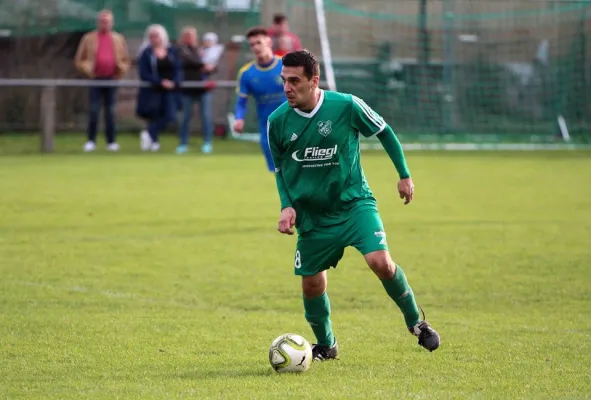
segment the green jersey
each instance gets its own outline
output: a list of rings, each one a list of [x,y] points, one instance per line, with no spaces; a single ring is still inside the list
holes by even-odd
[[[383,131],[388,126],[382,118],[358,97],[338,92],[321,91],[317,106],[309,113],[289,107],[287,102],[274,111],[268,119],[268,139],[274,163],[282,209],[286,207],[293,207],[296,212],[296,227],[301,234],[316,227],[329,226],[341,223],[350,218],[350,212],[361,207],[370,207],[377,209],[375,200],[366,180],[360,161],[359,135],[370,137]]]

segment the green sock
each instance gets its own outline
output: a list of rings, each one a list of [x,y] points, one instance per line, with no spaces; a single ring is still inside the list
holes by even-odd
[[[319,345],[326,346],[334,346],[334,337],[332,331],[330,316],[330,306],[329,299],[326,293],[325,293],[318,297],[310,299],[305,298],[303,299],[306,319],[309,323],[315,335]]]
[[[408,328],[415,326],[420,320],[419,311],[411,288],[408,283],[404,272],[400,266],[396,265],[396,270],[393,278],[388,280],[381,280],[382,283],[387,293],[394,301],[400,309],[404,317],[406,323]]]

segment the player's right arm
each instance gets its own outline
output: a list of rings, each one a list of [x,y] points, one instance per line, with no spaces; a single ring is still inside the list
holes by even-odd
[[[281,213],[278,228],[279,232],[291,235],[294,233],[293,229],[296,219],[296,213],[293,207],[281,169],[281,161],[285,152],[279,138],[278,133],[274,127],[270,117],[267,123],[267,137],[271,153],[275,167],[275,173],[276,183],[279,195],[281,207]]]
[[[250,93],[249,84],[246,72],[250,66],[250,63],[240,69],[239,73],[237,78],[238,84],[236,88],[236,93],[238,97],[235,108],[235,117],[234,130],[239,133],[243,131],[244,127],[244,120],[246,115],[247,109],[247,105],[248,97]]]

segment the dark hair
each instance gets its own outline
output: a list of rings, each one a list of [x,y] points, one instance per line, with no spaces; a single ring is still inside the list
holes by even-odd
[[[285,22],[283,21],[287,21],[287,17],[283,14],[282,14],[279,13],[274,15],[273,20],[274,24],[279,24]]]
[[[315,76],[320,76],[320,72],[319,63],[315,55],[307,50],[299,50],[297,51],[291,52],[282,57],[282,62],[283,66],[292,67],[303,67],[304,75],[309,79]]]
[[[251,28],[247,31],[246,36],[248,38],[261,35],[265,36],[269,36],[268,32],[266,28],[260,26],[256,26],[256,27]]]

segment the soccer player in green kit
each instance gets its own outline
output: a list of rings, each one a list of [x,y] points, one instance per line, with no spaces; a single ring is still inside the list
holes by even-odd
[[[275,167],[276,179],[281,205],[281,215],[277,229],[282,233],[292,235],[294,225],[298,234],[294,265],[295,275],[301,275],[305,315],[318,341],[312,346],[314,362],[338,358],[338,349],[330,318],[330,305],[327,293],[327,269],[336,267],[346,247],[352,246],[362,253],[368,265],[381,281],[387,293],[400,308],[409,331],[418,338],[418,344],[430,351],[437,349],[440,343],[440,336],[426,321],[421,320],[413,292],[401,267],[393,262],[388,251],[385,232],[373,194],[369,187],[360,164],[359,135],[377,137],[392,160],[399,175],[398,192],[407,204],[412,201],[414,188],[400,143],[389,125],[362,100],[349,94],[319,90],[319,65],[315,55],[305,50],[289,53],[283,57],[282,78],[287,101],[272,113],[268,119],[268,138]]]

